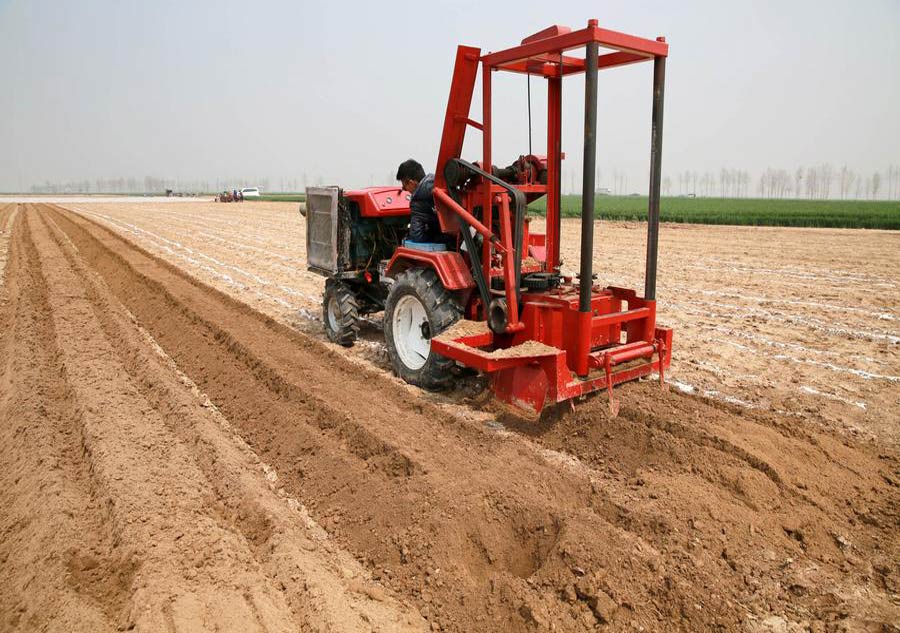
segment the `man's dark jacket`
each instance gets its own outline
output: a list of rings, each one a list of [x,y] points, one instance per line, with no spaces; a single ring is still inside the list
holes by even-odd
[[[441,234],[438,220],[434,206],[433,192],[434,184],[434,174],[428,174],[418,185],[410,198],[410,228],[408,239],[417,242],[434,242],[440,240]]]

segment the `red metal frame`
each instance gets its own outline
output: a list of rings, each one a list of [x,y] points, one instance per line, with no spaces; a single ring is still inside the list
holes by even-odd
[[[432,340],[432,350],[491,376],[491,389],[501,400],[519,408],[539,412],[547,405],[562,402],[601,389],[608,389],[610,402],[614,412],[619,410],[611,390],[613,386],[658,372],[662,384],[665,370],[670,366],[673,330],[669,328],[655,328],[652,335],[653,343],[647,344],[641,341],[596,351],[590,356],[591,366],[597,370],[585,378],[579,378],[570,369],[568,351],[550,347],[519,356],[498,357],[490,348],[495,344],[495,335],[488,329],[481,333],[450,339],[439,337]]]
[[[484,237],[480,261],[484,280],[503,276],[508,317],[504,332],[487,330],[454,338],[451,331],[432,340],[432,350],[490,375],[492,389],[503,401],[537,411],[548,403],[561,401],[607,387],[614,410],[613,385],[657,372],[662,376],[671,361],[672,329],[656,327],[655,277],[658,198],[654,225],[654,187],[659,188],[659,154],[662,116],[662,81],[668,48],[663,37],[652,40],[600,28],[594,19],[583,30],[554,25],[522,40],[521,45],[483,55],[478,47],[458,47],[435,174],[434,200],[443,232],[458,233],[460,218]],[[566,277],[558,288],[539,292],[517,292],[515,257],[532,258],[522,271],[559,272],[560,242],[562,79],[568,75],[605,69],[650,60],[662,71],[654,75],[654,133],[652,145],[650,230],[654,252],[648,251],[648,282],[644,298],[625,288],[591,286],[589,294],[581,293],[579,285]],[[546,195],[546,235],[526,234],[521,253],[516,253],[510,194],[497,184],[482,178],[464,190],[450,191],[444,169],[452,159],[459,159],[468,127],[482,131],[482,169],[492,171],[492,72],[529,73],[548,81],[546,184],[533,181],[513,183],[530,201]],[[468,266],[460,253],[435,253],[398,249],[387,268],[390,276],[405,267],[420,265],[434,266],[446,288],[465,290],[467,317],[485,321],[487,308],[477,292]],[[469,113],[480,64],[482,97],[481,122],[473,120]],[[564,54],[579,47],[589,51],[587,59]],[[494,226],[493,213],[476,213],[478,209],[498,209],[499,226]],[[600,47],[613,50],[603,54],[596,53]],[[527,157],[540,162],[544,157]]]

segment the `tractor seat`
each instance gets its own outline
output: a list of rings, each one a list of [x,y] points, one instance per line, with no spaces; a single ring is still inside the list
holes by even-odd
[[[447,249],[446,245],[441,243],[416,242],[411,240],[405,239],[402,246],[412,249],[431,252],[446,251]]]

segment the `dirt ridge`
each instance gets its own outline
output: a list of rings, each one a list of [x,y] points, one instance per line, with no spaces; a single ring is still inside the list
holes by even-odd
[[[5,581],[0,611],[3,627],[33,629],[55,626],[71,630],[112,630],[116,596],[106,601],[102,586],[88,581],[99,571],[103,577],[115,577],[114,565],[102,565],[91,553],[100,549],[109,532],[107,510],[99,500],[89,466],[84,460],[84,437],[68,423],[82,414],[73,403],[51,322],[39,316],[47,313],[47,299],[34,247],[27,239],[20,238],[11,243],[10,263],[4,288],[3,322],[9,324],[2,335],[3,364],[0,401],[3,422],[1,440],[4,469],[0,469],[0,499],[5,510],[0,525],[0,560],[5,568],[19,572]],[[17,238],[25,233],[23,213],[19,213],[14,226]],[[44,588],[29,600],[25,598],[31,584]],[[67,609],[58,609],[62,601],[68,602]],[[88,584],[91,591],[82,590]]]
[[[530,579],[540,578],[549,585],[544,585],[545,591],[530,592],[525,590],[512,578],[507,577],[504,582],[497,582],[498,578],[493,578],[492,586],[499,587],[500,599],[497,606],[489,599],[485,602],[489,614],[493,608],[494,618],[501,612],[498,607],[508,603],[507,609],[512,607],[513,611],[504,616],[506,625],[530,627],[542,618],[541,613],[555,613],[559,615],[561,608],[565,613],[567,601],[560,604],[559,597],[554,600],[549,598],[545,588],[554,587],[565,587],[567,583],[578,584],[572,580],[571,564],[561,550],[566,547],[566,542],[574,535],[579,533],[587,539],[586,526],[593,526],[592,530],[597,530],[597,521],[607,522],[608,528],[602,528],[601,533],[608,530],[608,538],[599,540],[613,542],[622,538],[624,533],[634,530],[633,536],[628,539],[633,551],[618,552],[624,562],[629,560],[631,566],[638,560],[642,560],[649,566],[653,565],[647,561],[658,555],[655,543],[661,548],[665,543],[657,534],[658,530],[670,536],[679,529],[669,527],[667,533],[665,525],[672,525],[672,518],[655,516],[655,512],[649,512],[642,518],[640,513],[628,507],[634,503],[629,492],[616,494],[620,498],[611,507],[603,502],[604,494],[593,491],[577,501],[579,497],[570,495],[564,511],[555,510],[540,530],[549,530],[550,537],[544,540],[555,544],[548,549],[540,544],[542,539],[530,540],[537,545],[527,545],[521,552],[532,551],[524,557],[531,558],[532,562],[526,565],[521,565],[511,560],[506,563],[508,571],[518,570],[520,575],[527,572]],[[717,488],[713,488],[713,497],[724,494],[726,498],[750,494],[746,490],[742,493],[735,492],[736,487],[739,491],[742,485],[747,490],[758,484],[753,475],[745,472],[748,467],[753,471],[759,471],[767,480],[783,480],[784,477],[779,469],[766,465],[766,461],[759,457],[761,447],[758,443],[750,450],[740,447],[733,441],[727,440],[728,434],[718,427],[711,439],[702,440],[703,434],[694,432],[691,437],[678,437],[678,433],[674,435],[669,431],[663,430],[668,442],[686,441],[690,444],[697,444],[696,439],[701,438],[699,449],[704,452],[708,460],[709,455],[717,456],[713,460],[723,470],[731,469],[747,480],[742,484],[723,484],[723,479],[727,479],[727,473],[718,472],[704,479],[700,479]],[[630,604],[632,608],[622,607],[623,612],[633,611],[633,616],[644,617],[647,613],[660,612],[664,604],[667,614],[671,617],[673,608],[679,613],[679,617],[694,626],[713,625],[718,619],[725,623],[729,622],[729,617],[720,613],[691,612],[693,605],[704,601],[704,592],[701,591],[693,597],[690,587],[681,587],[668,593],[662,603],[653,600],[649,603],[657,606],[652,608],[646,603],[642,604],[643,609],[637,609],[637,600],[630,601],[622,596],[635,595],[653,595],[651,578],[642,579],[637,582],[631,576],[632,587],[627,587],[607,582],[606,586],[610,594],[618,597],[620,606]],[[726,421],[746,422],[743,415],[725,407],[719,407],[698,405],[696,400],[671,394],[663,400],[678,403],[688,403],[683,407],[689,410],[687,420],[701,414]],[[708,572],[690,572],[676,562],[676,568],[681,573],[696,578],[706,578],[705,584],[709,584],[718,574],[735,575],[735,567],[739,566],[737,559],[741,558],[741,554],[733,553],[723,557],[720,552],[712,559],[713,570]],[[316,497],[320,497],[317,510],[326,516],[330,516],[338,508],[351,514],[361,511],[360,507],[353,504],[351,500],[341,499],[332,489],[326,488],[314,493]],[[484,547],[477,538],[469,540],[475,547],[477,555],[482,558],[482,563],[471,568],[468,572],[472,579],[491,580],[492,575],[489,570],[497,564],[502,555],[498,556],[490,551],[491,547]],[[766,434],[771,434],[771,438],[781,443],[801,441],[792,433],[784,434],[778,428],[785,429],[785,423],[774,415],[770,420],[763,419],[750,421],[750,429],[758,431],[766,428]],[[392,435],[391,444],[398,446],[410,446],[409,442],[417,440],[422,436],[404,425],[404,433],[398,435],[384,424],[376,422],[378,415],[370,417],[367,423],[381,437]],[[799,555],[796,551],[796,539],[786,532],[783,525],[778,525],[769,528],[775,533],[770,535],[785,553],[775,555],[790,558],[790,554]],[[336,525],[328,525],[330,529],[347,540],[349,546],[357,551],[364,551],[369,555],[373,551],[369,542],[358,534],[348,533],[341,527],[347,523],[342,520]],[[266,362],[273,363],[272,370],[290,377],[292,370],[299,370],[297,362],[273,352]],[[98,239],[106,242],[109,252],[122,252],[115,244],[120,238],[111,235],[107,237],[104,229],[92,229],[90,224],[83,224],[84,230]],[[405,547],[408,551],[417,547],[422,549],[425,555],[436,556],[426,550],[435,549],[435,544],[416,532],[414,537],[409,539]],[[440,419],[440,415],[427,406],[412,401],[413,410],[428,411],[433,423],[437,421],[441,430],[458,427],[458,423]],[[427,477],[430,470],[444,466],[437,456],[429,454],[427,461],[422,457],[418,458],[425,471],[423,475],[407,478],[413,481]],[[590,567],[599,565],[596,557],[598,553],[589,548],[579,555],[575,568],[582,569],[582,565]],[[802,493],[795,495],[791,492],[786,500],[778,502],[783,503],[788,501],[807,512],[815,511],[815,505],[804,499]],[[489,504],[493,503],[495,508],[509,503],[508,492],[498,496],[497,492],[488,490],[486,498]],[[407,582],[393,581],[393,585],[400,593],[407,592],[421,596],[421,590],[417,593],[418,587],[410,585],[411,577],[407,576]],[[677,543],[676,552],[665,556],[674,556],[678,561],[690,551],[691,542],[688,538],[685,542]],[[481,431],[472,436],[472,429],[461,429],[457,431],[487,446],[491,446],[492,442],[490,438],[482,437]],[[646,386],[641,386],[638,395],[638,401],[646,393],[645,407],[652,402],[651,406],[657,407],[656,394],[650,394]],[[347,369],[340,361],[336,361],[329,369],[346,378],[349,371],[360,372],[358,368]],[[594,425],[598,423],[598,416],[602,421],[601,410],[596,407],[582,408],[583,413],[590,416]],[[246,427],[241,430],[252,437],[266,438],[269,430]],[[312,348],[316,357],[329,357],[331,352],[325,352],[321,345],[319,351],[305,341],[297,341],[298,347]],[[754,577],[758,578],[763,576],[768,566],[749,560],[742,563],[751,567],[758,565],[758,569],[754,569]],[[403,395],[403,390],[392,387],[385,387],[388,393],[400,392],[398,400],[405,405],[410,399]],[[347,399],[339,393],[335,400],[328,399],[330,406],[346,406]],[[793,534],[803,534],[803,527],[789,525],[779,517],[776,522],[787,524]],[[679,500],[689,508],[698,504],[687,497]],[[691,517],[687,519],[690,525],[702,525],[702,519]],[[578,599],[576,590],[576,605],[583,605],[574,613],[579,613],[580,608],[587,608],[590,612],[590,607],[584,607],[584,600]],[[266,322],[266,326],[280,335],[284,333],[279,328]],[[607,479],[604,483],[615,485],[614,489],[621,488],[622,482],[618,480],[611,482]],[[784,492],[775,483],[776,489],[772,494],[778,499]],[[823,555],[832,556],[840,553],[833,546]],[[777,592],[782,591],[777,584],[770,588],[773,596],[779,596]],[[529,527],[525,525],[512,531],[525,530],[519,538],[529,533]],[[791,599],[796,603],[802,613],[802,603],[795,596]],[[189,294],[186,289],[179,299],[183,303]],[[319,462],[325,472],[328,472],[327,462]],[[286,337],[292,340],[296,338],[295,333],[286,333]],[[873,463],[868,463],[864,469],[871,473]],[[390,556],[391,552],[381,549],[381,556]],[[187,305],[200,305],[196,300],[188,300]],[[260,347],[254,344],[246,347],[259,351]],[[333,389],[332,384],[325,380],[325,388]],[[328,498],[324,495],[332,495],[330,503],[321,503]],[[623,434],[624,438],[634,439],[634,434]],[[259,321],[260,317],[245,313],[246,317],[254,318]],[[635,546],[639,555],[633,562],[630,558],[635,555]],[[740,596],[745,589],[735,589],[736,595]],[[552,590],[551,595],[565,590],[556,588]],[[834,507],[834,499],[826,501],[830,507]],[[583,550],[584,544],[575,537],[575,540]],[[172,285],[167,282],[164,287],[172,291]],[[849,528],[844,517],[844,523],[840,528]],[[226,404],[222,409],[228,414],[229,408]],[[742,577],[739,584],[746,585],[746,581]],[[323,380],[319,375],[311,377],[317,380]],[[366,382],[373,382],[370,377],[366,375]],[[591,612],[591,616],[596,619],[598,614]],[[415,451],[408,448],[409,453],[415,455]],[[197,285],[181,276],[182,280]],[[308,372],[303,375],[304,379],[310,376]],[[235,328],[235,324],[230,322],[229,327]],[[239,416],[229,415],[230,420]],[[779,529],[784,536],[776,534]],[[716,608],[707,604],[707,609]],[[646,620],[647,624],[652,624],[652,620]],[[232,331],[232,335],[239,336],[239,334]],[[453,622],[447,624],[453,629]],[[135,266],[136,258],[130,265]],[[797,490],[792,485],[789,490]],[[401,560],[404,547],[401,547]],[[459,625],[460,621],[456,619],[455,624]],[[615,557],[606,552],[611,559]],[[741,621],[740,616],[734,623]],[[324,388],[320,383],[317,388]],[[336,395],[329,391],[329,396]],[[393,406],[393,401],[386,406]],[[765,598],[761,604],[766,605]],[[570,575],[567,581],[565,574]],[[460,580],[466,579],[464,574]],[[785,539],[782,544],[779,539]],[[515,577],[515,572],[509,575]],[[692,604],[692,600],[699,601]],[[767,516],[760,524],[764,523]],[[523,542],[528,542],[527,537]],[[429,606],[427,601],[424,606]],[[349,410],[355,412],[355,408]],[[575,501],[574,507],[571,501]],[[889,514],[887,520],[891,520]],[[641,622],[641,618],[635,621]],[[491,561],[492,556],[495,560]]]
[[[604,397],[585,398],[573,411],[562,407],[538,422],[450,409],[211,288],[103,225],[55,206],[0,207],[0,226],[13,224],[0,319],[0,500],[9,511],[0,518],[0,560],[8,573],[0,582],[0,629],[110,630],[117,627],[145,630],[445,630],[449,631],[614,630],[889,630],[899,619],[900,467],[896,456],[800,425],[796,419],[660,389],[654,382],[623,386],[621,416],[610,419]]]
[[[153,374],[146,370],[153,354],[134,337],[128,338],[129,326],[139,328],[144,337],[149,339],[157,354],[166,355],[150,335],[131,319],[127,324],[115,324],[107,315],[115,309],[112,297],[104,296],[101,288],[93,297],[95,311],[109,338],[128,351],[122,354],[127,372],[134,375],[142,392],[164,416],[173,431],[192,444],[199,455],[198,462],[213,488],[219,492],[220,512],[239,528],[253,545],[259,559],[273,570],[278,583],[293,586],[287,592],[292,608],[296,606],[307,626],[323,630],[368,630],[373,627],[399,630],[419,617],[413,613],[406,613],[379,587],[373,586],[356,562],[338,550],[332,560],[317,560],[310,550],[333,549],[323,529],[314,524],[302,508],[302,517],[309,530],[298,530],[294,524],[298,517],[284,516],[283,509],[273,507],[273,499],[261,498],[252,484],[233,474],[241,471],[240,464],[234,464],[233,447],[222,441],[221,434],[209,420],[199,428],[186,428],[182,421],[184,408],[198,405],[166,377],[165,371]],[[91,278],[89,271],[68,251],[66,256],[88,285],[105,288],[100,280]],[[205,417],[213,416],[231,433],[231,427],[207,398],[203,404]],[[71,243],[51,219],[57,242]],[[265,466],[266,477],[271,482],[277,481],[275,472]],[[378,600],[361,600],[352,594],[370,595],[378,595]],[[197,390],[188,377],[182,374],[181,381]],[[290,565],[292,557],[304,559],[302,565]],[[253,459],[258,460],[249,447],[240,442]],[[169,357],[165,356],[174,371],[178,371]],[[360,615],[354,623],[353,612]]]
[[[270,490],[261,471],[255,475],[249,449],[242,457],[203,406],[152,355],[146,342],[136,340],[136,326],[85,269],[53,223],[39,208],[26,207],[17,221],[11,268],[11,301],[4,307],[3,322],[13,326],[2,340],[5,362],[1,384],[10,385],[0,405],[3,432],[20,436],[17,443],[4,436],[2,458],[11,477],[11,523],[3,522],[3,559],[16,573],[7,577],[0,591],[0,613],[4,628],[86,630],[195,630],[199,627],[227,630],[322,630],[422,630],[421,618],[385,593],[310,520]],[[52,491],[54,486],[86,500],[67,504],[38,503],[22,490]],[[22,553],[47,557],[42,564],[25,564]],[[32,595],[25,588],[35,582],[49,589]],[[154,392],[162,398],[154,403],[143,397]],[[60,438],[73,437],[69,448]]]

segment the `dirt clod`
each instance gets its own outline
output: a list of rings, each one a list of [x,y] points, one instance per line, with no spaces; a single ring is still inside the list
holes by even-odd
[[[575,590],[579,599],[584,600],[595,616],[601,624],[607,624],[611,622],[619,606],[601,587],[600,583],[600,579],[595,576],[591,576],[580,579],[575,586]]]

